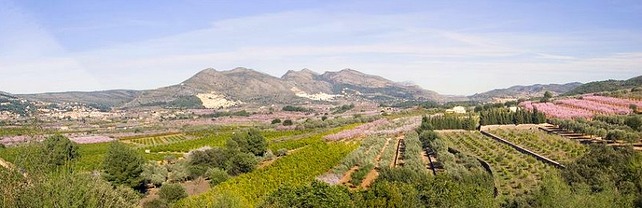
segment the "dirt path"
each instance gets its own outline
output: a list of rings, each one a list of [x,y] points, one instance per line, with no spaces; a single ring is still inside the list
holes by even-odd
[[[339,184],[341,184],[345,185],[349,183],[350,182],[352,173],[356,172],[357,171],[359,167],[358,166],[354,166],[344,174],[344,175],[339,182]]]
[[[405,143],[403,138],[400,138],[398,141],[396,155],[394,161],[395,167],[399,167],[403,166],[404,162],[403,160],[403,156],[405,149]]]
[[[379,153],[375,158],[375,168],[372,169],[366,176],[362,181],[360,185],[361,188],[368,188],[375,181],[378,176],[379,163],[381,159],[381,157],[385,150],[388,145],[392,139],[393,138],[388,138]]]

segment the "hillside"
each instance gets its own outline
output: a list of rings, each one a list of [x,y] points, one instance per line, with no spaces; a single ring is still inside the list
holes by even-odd
[[[237,68],[227,71],[218,71],[214,69],[206,69],[177,85],[142,92],[140,95],[124,106],[127,107],[152,106],[165,106],[180,99],[196,101],[191,103],[195,106],[200,105],[210,108],[227,107],[242,104],[283,104],[302,103],[314,101],[329,101],[334,99],[357,100],[366,100],[374,102],[393,102],[411,100],[423,100],[444,101],[444,98],[435,92],[422,89],[414,85],[403,85],[378,76],[365,74],[351,69],[346,69],[335,72],[326,72],[322,74],[318,74],[308,69],[297,71],[290,70],[280,78],[246,68]],[[194,99],[200,99],[200,104]]]
[[[574,95],[581,94],[602,92],[609,91],[615,91],[620,90],[629,89],[642,86],[642,76],[638,76],[625,80],[610,80],[590,82],[582,85],[566,93],[565,95]]]
[[[502,89],[497,89],[481,93],[475,94],[468,97],[472,100],[477,101],[488,102],[492,101],[496,99],[515,99],[524,98],[541,97],[546,91],[550,91],[555,95],[563,94],[568,92],[583,84],[578,82],[572,82],[574,83],[560,84],[546,84],[548,85],[539,84],[524,86],[520,85]]]
[[[58,92],[50,93],[28,94],[21,94],[16,96],[26,99],[39,101],[56,103],[63,102],[76,102],[86,104],[98,104],[110,106],[119,106],[129,102],[135,98],[140,94],[140,91],[132,90],[108,90],[106,91],[84,92]]]

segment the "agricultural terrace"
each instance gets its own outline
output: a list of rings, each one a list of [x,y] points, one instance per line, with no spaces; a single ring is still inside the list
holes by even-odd
[[[532,192],[536,190],[543,177],[550,172],[558,171],[554,167],[547,165],[531,156],[524,154],[505,144],[496,141],[488,137],[484,136],[479,132],[475,131],[441,131],[439,133],[447,146],[455,149],[465,154],[471,155],[480,158],[489,163],[493,172],[495,183],[499,193],[500,200],[505,201],[512,198],[519,197]]]
[[[551,119],[550,122],[560,128],[577,133],[595,136],[601,139],[617,142],[626,143],[639,143],[642,138],[642,116],[638,115],[630,115],[622,116],[616,115],[608,116],[598,115],[591,120],[581,119]]]
[[[336,164],[349,153],[358,146],[353,143],[325,143],[320,136],[314,136],[314,142],[292,153],[292,154],[278,160],[269,166],[228,180],[216,186],[204,194],[188,198],[179,202],[176,207],[211,207],[219,200],[233,201],[240,207],[253,207],[259,204],[263,200],[265,196],[281,187],[297,187],[308,184],[315,180],[315,176],[322,174]]]
[[[357,149],[351,153],[329,172],[317,178],[330,184],[342,184],[352,188],[366,188],[377,178],[379,168],[390,167],[406,166],[418,171],[426,171],[422,158],[422,148],[417,133],[413,130],[418,127],[421,117],[416,116],[414,117],[398,118],[394,119],[390,122],[379,122],[379,126],[369,126],[367,130],[368,134]],[[343,141],[349,141],[353,137],[341,137]],[[342,134],[340,135],[354,135],[350,133]]]
[[[518,129],[514,127],[503,127],[489,130],[489,132],[513,143],[521,147],[529,150],[548,158],[561,163],[569,163],[582,156],[587,151],[586,147],[576,141],[570,140],[558,135],[549,134],[537,129]]]
[[[642,101],[610,97],[587,95],[576,99],[572,98],[566,99],[561,99],[557,100],[552,103],[537,103],[529,101],[518,104],[528,110],[537,110],[544,113],[548,116],[562,119],[583,118],[591,118],[597,115],[625,115],[633,112],[632,107],[638,108],[642,108]]]

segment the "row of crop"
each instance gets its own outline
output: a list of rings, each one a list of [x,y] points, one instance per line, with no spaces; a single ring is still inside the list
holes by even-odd
[[[557,170],[537,160],[533,157],[523,154],[509,146],[505,144],[497,142],[484,136],[478,132],[470,132],[456,132],[442,133],[441,135],[448,146],[451,146],[467,154],[478,157],[489,163],[492,167],[498,190],[501,198],[505,199],[526,194],[536,190],[539,183],[547,172]]]
[[[156,145],[160,145],[177,142],[185,140],[188,138],[181,134],[176,134],[178,135],[170,135],[158,137],[150,137],[135,139],[129,140],[130,142],[138,144],[147,146],[149,145],[153,146]]]
[[[404,166],[405,167],[417,172],[423,172],[427,171],[426,167],[423,162],[422,155],[423,147],[422,149],[422,144],[417,133],[414,131],[405,134],[404,143],[405,141],[405,150],[403,154]]]
[[[380,153],[382,149],[388,140],[384,137],[372,135],[364,139],[360,146],[343,159],[339,165],[335,166],[332,170],[333,174],[341,175],[345,174],[348,170],[355,166],[364,167],[370,164],[374,164],[376,156]]]
[[[584,109],[574,108],[567,107],[550,103],[536,103],[529,101],[518,104],[522,107],[530,111],[536,110],[543,113],[548,117],[560,118],[561,119],[584,118],[590,118],[595,114],[590,111]]]
[[[277,161],[265,169],[260,169],[228,180],[203,194],[185,199],[177,203],[175,207],[222,207],[231,205],[222,205],[216,203],[233,201],[237,207],[255,207],[263,201],[264,197],[281,187],[297,187],[311,183],[317,175],[322,174],[336,164],[350,152],[356,148],[356,144],[336,143],[326,143],[319,141]]]
[[[548,134],[538,130],[512,129],[497,129],[489,131],[491,133],[522,147],[555,161],[565,163],[573,161],[583,155],[586,151],[586,147],[575,141],[567,139],[557,135]]]
[[[347,139],[351,139],[368,135],[366,132],[370,130],[376,129],[378,127],[382,125],[388,124],[390,122],[386,119],[380,119],[369,123],[363,124],[355,128],[346,130],[333,134],[325,136],[324,139],[328,141],[337,141]]]
[[[553,124],[557,125],[561,128],[578,133],[597,136],[605,139],[614,141],[621,140],[628,142],[639,142],[642,137],[642,133],[634,130],[629,127],[615,124],[610,124],[606,122],[597,120],[592,121],[582,120],[584,119],[568,120],[553,119],[549,121]]]
[[[299,139],[297,135],[291,136],[296,138],[288,139],[271,140],[268,144],[268,148],[274,152],[276,152],[280,149],[294,150],[316,142],[321,139],[325,136],[354,128],[360,124],[356,123],[355,124],[347,125],[340,127],[333,128],[328,130],[320,131],[311,135],[300,138]]]
[[[584,109],[602,114],[616,114],[623,115],[631,113],[631,109],[627,106],[627,107],[611,105],[584,99],[563,99],[555,101],[555,104],[561,105],[565,105]]]

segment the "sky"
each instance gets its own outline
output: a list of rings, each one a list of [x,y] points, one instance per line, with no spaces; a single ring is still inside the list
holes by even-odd
[[[402,82],[410,82],[442,94],[465,95],[518,85],[578,82],[629,78],[642,75],[642,0],[565,1],[427,1],[324,1],[288,0],[253,1],[195,0],[173,1],[166,0],[142,1],[0,0],[0,91],[15,93],[29,93],[118,89],[151,89],[180,83],[204,68],[228,70],[238,67],[245,67],[279,77],[288,71],[307,68],[320,73],[348,68]]]

